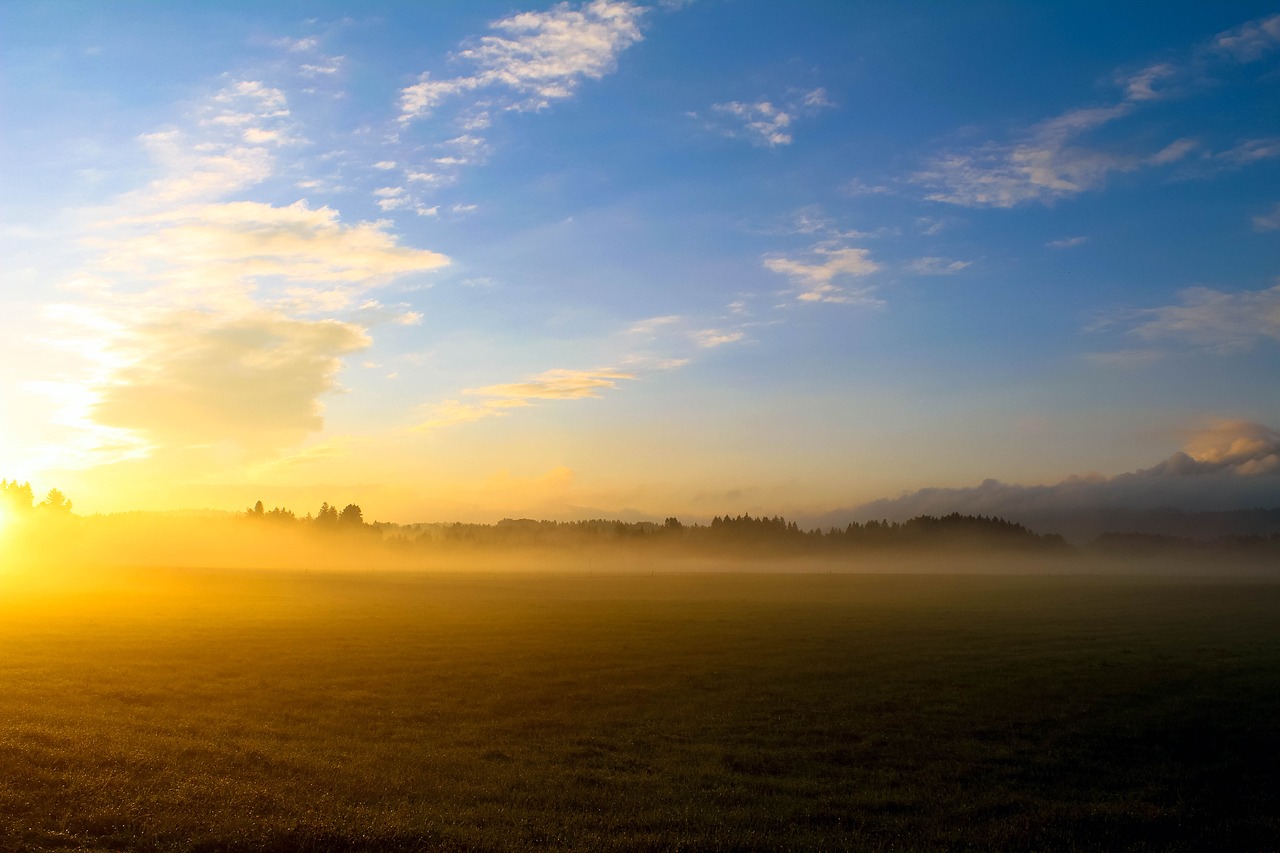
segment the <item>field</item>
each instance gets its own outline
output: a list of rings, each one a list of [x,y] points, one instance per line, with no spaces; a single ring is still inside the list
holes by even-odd
[[[1156,577],[782,574],[346,574],[140,570],[75,581],[0,585],[0,850],[763,849],[1028,849],[1255,850],[1280,848],[1280,724],[1280,581]]]

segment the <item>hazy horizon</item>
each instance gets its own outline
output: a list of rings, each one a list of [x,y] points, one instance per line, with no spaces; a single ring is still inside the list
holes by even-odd
[[[3,197],[0,201],[0,476],[66,492],[79,513],[245,507],[257,500],[306,512],[328,499],[360,503],[369,518],[398,521],[770,513],[820,521],[835,513],[1006,512],[1079,506],[1220,509],[1280,506],[1280,192],[1280,13],[1272,3],[1126,5],[869,3],[804,5],[705,1],[433,4],[317,2],[306,6],[233,2],[200,7],[68,2],[4,3]]]

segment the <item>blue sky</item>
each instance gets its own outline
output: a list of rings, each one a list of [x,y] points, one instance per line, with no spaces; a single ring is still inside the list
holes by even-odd
[[[819,512],[931,486],[965,487],[989,478],[1026,485],[1141,470],[1182,449],[1200,461],[1236,459],[1235,475],[1273,477],[1280,400],[1280,8],[1254,4],[617,2],[579,4],[413,3],[7,3],[3,10],[3,183],[0,449],[12,475],[65,489],[88,510],[360,500],[368,515],[401,520],[607,513]]]

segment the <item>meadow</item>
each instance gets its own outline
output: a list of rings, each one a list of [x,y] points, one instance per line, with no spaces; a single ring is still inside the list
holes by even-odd
[[[1280,582],[1269,578],[793,573],[257,572],[152,568],[0,579],[0,850],[116,851],[658,849],[963,850],[1259,850],[1280,848],[1280,792],[1274,773],[1280,750]]]

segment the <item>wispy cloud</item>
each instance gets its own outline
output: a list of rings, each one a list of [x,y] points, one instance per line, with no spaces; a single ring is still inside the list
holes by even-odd
[[[498,108],[526,111],[546,108],[551,102],[572,96],[585,79],[599,79],[615,69],[618,56],[627,48],[643,39],[639,24],[646,8],[621,0],[593,0],[576,9],[563,2],[544,12],[523,12],[492,22],[489,28],[498,34],[485,36],[454,54],[456,60],[474,66],[474,73],[451,78],[433,79],[425,72],[417,82],[401,91],[401,124],[428,116],[443,100],[484,89]]]
[[[1051,241],[1045,244],[1047,248],[1062,249],[1073,248],[1082,245],[1088,241],[1088,236],[1074,236]]]
[[[616,388],[618,380],[635,380],[636,373],[609,368],[587,370],[553,369],[519,382],[500,384],[464,389],[461,394],[488,399],[473,403],[450,399],[426,407],[426,419],[412,428],[418,431],[431,430],[439,427],[509,415],[511,410],[532,406],[538,401],[560,401],[599,398],[602,392]]]
[[[1010,142],[988,142],[973,149],[943,153],[910,177],[911,182],[927,189],[927,199],[968,207],[1011,207],[1030,202],[1046,203],[1103,187],[1109,175],[1174,164],[1183,160],[1200,146],[1195,139],[1179,138],[1146,155],[1087,141],[1091,133],[1134,114],[1146,105],[1174,96],[1177,82],[1207,76],[1213,63],[1253,61],[1276,48],[1280,15],[1247,23],[1218,36],[1179,62],[1152,63],[1134,72],[1117,75],[1117,84],[1124,94],[1114,102],[1099,106],[1074,109],[1037,123]],[[1229,151],[1207,156],[1238,167],[1276,154],[1273,140],[1247,140]]]
[[[617,388],[617,380],[631,380],[636,378],[634,374],[608,368],[589,370],[554,369],[520,382],[486,386],[464,390],[463,394],[525,401],[539,399],[569,400],[599,397],[602,390]]]
[[[694,331],[691,336],[698,346],[704,348],[713,348],[732,343],[741,342],[745,337],[745,332],[741,330],[709,329]]]
[[[1126,333],[1146,341],[1161,341],[1223,354],[1246,350],[1265,340],[1280,341],[1280,285],[1268,289],[1255,291],[1224,292],[1204,287],[1187,288],[1180,293],[1180,304],[1126,311],[1105,319],[1098,328],[1119,327]]]
[[[766,258],[763,263],[769,270],[784,275],[793,283],[795,297],[798,301],[872,305],[880,305],[882,301],[873,296],[873,287],[836,283],[861,279],[880,270],[880,265],[871,259],[868,250],[854,247],[832,248],[819,247],[810,252],[813,262],[782,256]]]
[[[932,276],[956,274],[971,266],[973,262],[936,257],[923,257],[907,263],[907,269],[917,275],[928,275]]]
[[[1254,229],[1261,232],[1266,231],[1280,230],[1280,202],[1274,208],[1270,214],[1257,216],[1252,219]]]
[[[1280,13],[1269,17],[1251,21],[1219,34],[1211,42],[1210,49],[1237,62],[1246,63],[1255,61],[1280,47]]]

